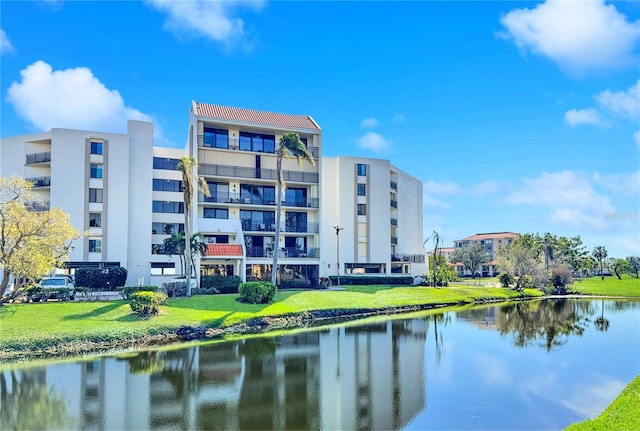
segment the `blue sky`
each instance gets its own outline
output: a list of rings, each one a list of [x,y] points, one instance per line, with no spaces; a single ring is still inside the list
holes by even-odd
[[[580,235],[588,249],[603,244],[612,256],[640,255],[640,2],[566,1],[540,2],[463,1],[359,2],[114,1],[110,2],[4,1],[0,3],[1,136],[5,137],[60,127],[123,132],[128,118],[153,120],[158,145],[184,147],[191,101],[312,116],[323,128],[323,153],[328,156],[346,155],[390,159],[395,166],[424,181],[424,239],[437,230],[447,245],[473,233],[503,231]]]

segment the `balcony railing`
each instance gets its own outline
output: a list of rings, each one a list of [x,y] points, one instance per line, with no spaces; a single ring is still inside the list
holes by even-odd
[[[37,212],[48,211],[50,208],[50,201],[32,201],[25,204],[25,205],[28,210]]]
[[[199,165],[198,174],[204,176],[213,176],[224,177],[243,178],[260,179],[278,181],[277,170],[275,169],[244,167],[230,165],[204,164]],[[285,182],[316,183],[320,182],[318,173],[301,171],[294,171],[284,170],[283,175]]]
[[[38,153],[26,154],[26,163],[24,163],[28,165],[32,164],[49,163],[51,162],[51,152],[42,152]]]
[[[396,237],[391,237],[390,240],[391,244],[396,245],[398,244],[398,238]]]
[[[397,208],[397,200],[392,200],[394,199],[390,200],[390,206],[394,208]]]
[[[393,181],[390,181],[390,185],[391,189],[397,190],[397,182]]]
[[[391,261],[394,262],[398,262],[400,261],[404,262],[417,263],[425,263],[425,255],[423,254],[394,254],[396,255],[391,255]]]
[[[213,196],[207,197],[201,193],[199,195],[199,202],[204,203],[233,203],[247,205],[262,205],[275,206],[276,202],[273,200],[265,200],[255,196],[243,198],[242,199],[238,193],[232,193],[218,193]],[[285,200],[281,203],[284,206],[304,208],[319,208],[319,198],[307,198],[300,200]]]
[[[319,223],[315,222],[299,223],[291,223],[281,222],[281,227],[280,231],[284,233],[319,233]],[[241,220],[243,231],[248,232],[275,232],[276,228],[275,223],[266,223],[254,222],[250,220]]]
[[[278,258],[315,258],[319,257],[319,248],[312,248],[300,249],[296,247],[284,247],[279,249]],[[260,258],[273,258],[273,250],[262,246],[258,246],[256,247],[247,247],[247,257]]]
[[[397,227],[398,225],[398,220],[395,218],[391,218],[390,221],[391,226],[393,226]]]
[[[32,183],[34,189],[35,188],[50,187],[51,183],[51,177],[49,176],[43,176],[41,177],[36,177],[26,178],[25,180]]]
[[[274,146],[274,150],[270,151],[271,144],[266,145],[270,148],[267,150],[254,150],[244,149],[240,148],[240,142],[238,138],[227,138],[226,147],[224,142],[220,143],[220,146],[216,146],[213,144],[205,143],[203,135],[198,135],[197,138],[198,147],[202,148],[213,149],[220,150],[218,149],[229,150],[251,152],[265,153],[270,154],[275,154],[275,149],[277,149],[277,142]],[[319,154],[319,147],[306,147],[314,158],[318,158]]]

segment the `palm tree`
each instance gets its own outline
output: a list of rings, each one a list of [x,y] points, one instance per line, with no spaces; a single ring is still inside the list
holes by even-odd
[[[197,163],[193,157],[183,156],[177,166],[182,175],[185,224],[185,262],[192,262],[192,249],[189,243],[191,239],[192,235],[191,212],[193,200],[194,188],[196,187],[208,197],[210,196],[209,188],[205,179],[197,175],[194,171],[197,167]],[[191,296],[191,267],[185,272],[186,292],[186,296]]]
[[[164,253],[170,255],[178,255],[180,260],[181,275],[185,274],[185,267],[184,256],[185,242],[184,233],[180,232],[176,234],[171,234],[171,237],[165,238],[163,243],[164,247]]]
[[[274,248],[272,268],[272,284],[276,284],[280,229],[282,198],[282,190],[286,189],[286,185],[282,169],[282,163],[283,157],[290,158],[295,156],[300,166],[306,159],[314,167],[315,163],[312,155],[296,133],[291,132],[287,132],[280,138],[278,149],[276,150],[277,162],[277,170],[278,184],[276,196],[277,202]]]
[[[204,235],[200,232],[195,232],[191,237],[191,242],[190,240],[191,248],[191,269],[194,271],[197,282],[197,277],[198,271],[196,271],[195,258],[196,253],[201,255],[199,256],[206,256],[207,245],[203,241]]]
[[[603,261],[607,258],[608,254],[606,248],[603,246],[596,246],[593,251],[592,254],[599,264],[600,270],[601,279],[604,280],[603,267]]]

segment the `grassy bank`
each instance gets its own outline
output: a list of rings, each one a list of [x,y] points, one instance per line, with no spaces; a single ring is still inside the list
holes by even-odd
[[[621,430],[640,430],[640,375],[635,378],[609,406],[605,410],[601,415],[596,418],[573,424],[566,428],[565,431],[598,431]]]
[[[414,306],[467,304],[492,300],[506,300],[522,298],[523,294],[508,289],[462,286],[453,286],[449,288],[366,286],[350,286],[345,290],[280,291],[272,304],[255,305],[237,302],[238,295],[215,295],[170,299],[159,315],[144,321],[133,315],[127,301],[81,302],[55,302],[28,304],[12,304],[0,307],[0,355],[8,356],[13,352],[32,352],[62,346],[66,344],[105,343],[116,341],[131,341],[173,332],[182,326],[224,328],[248,322],[255,318],[266,317],[274,318],[319,310],[381,310]],[[536,290],[526,290],[524,296],[541,296],[540,292]]]
[[[594,295],[613,296],[640,297],[640,279],[624,274],[621,280],[614,276],[605,276],[604,281],[599,277],[593,277],[576,281],[568,289],[569,293]]]

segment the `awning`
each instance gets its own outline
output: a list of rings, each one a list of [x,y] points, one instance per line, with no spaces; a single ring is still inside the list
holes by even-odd
[[[243,253],[242,246],[238,244],[206,244],[206,251],[205,255],[208,257],[215,257],[224,256],[222,257],[231,256],[235,256],[242,257]]]

